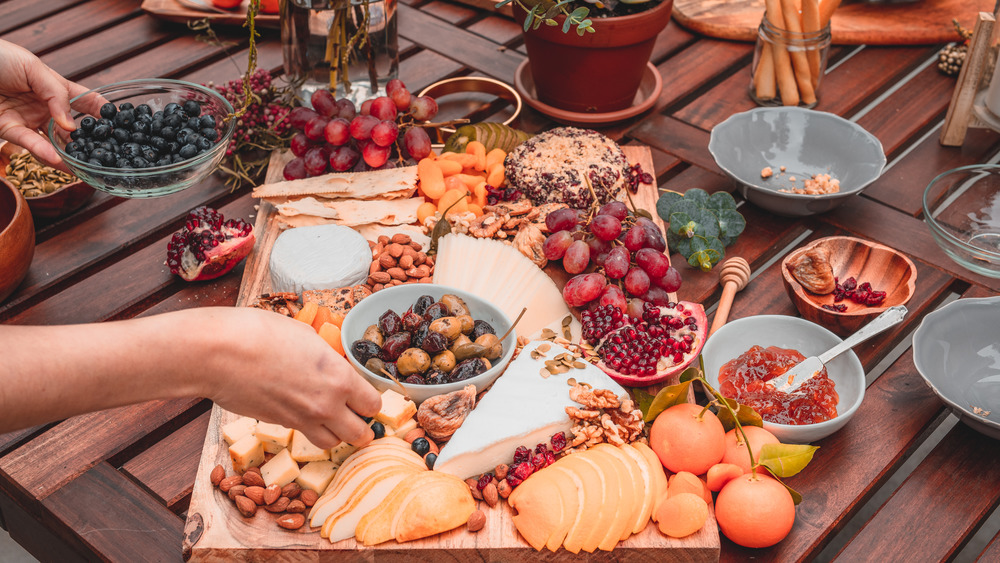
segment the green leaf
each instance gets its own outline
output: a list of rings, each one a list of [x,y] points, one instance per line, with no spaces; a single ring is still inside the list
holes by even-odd
[[[689,381],[666,387],[660,390],[654,398],[649,408],[644,417],[644,422],[652,422],[661,413],[668,408],[680,404],[687,403],[688,391],[691,382]]]
[[[720,191],[714,193],[709,197],[705,207],[714,211],[731,210],[735,210],[737,207],[736,202],[730,193],[724,191]]]
[[[776,476],[785,478],[794,476],[806,467],[812,459],[815,451],[819,449],[816,445],[780,444],[766,444],[760,449],[759,463],[765,467]]]
[[[674,203],[670,211],[671,215],[677,213],[683,213],[693,217],[697,215],[703,208],[696,203],[685,199],[682,199]],[[669,220],[669,217],[664,220]]]
[[[690,188],[684,194],[684,199],[702,208],[708,207],[707,203],[709,200],[709,194],[705,190],[698,188]]]
[[[718,220],[714,213],[709,210],[702,208],[698,208],[690,217],[700,225],[697,233],[709,239],[717,238],[720,232]]]
[[[788,485],[778,477],[772,475],[772,477],[784,486],[791,496],[793,501],[793,504],[797,506],[801,503],[803,499],[802,495]]]
[[[702,375],[703,365],[701,369],[695,366],[690,366],[684,370],[679,377],[679,382],[688,382],[694,380]],[[701,357],[699,355],[699,360]]]
[[[670,214],[672,213],[672,207],[678,202],[683,200],[683,195],[677,192],[667,191],[660,195],[656,204],[656,209],[659,216],[665,221],[669,221]]]
[[[717,416],[727,432],[736,426],[735,421],[738,421],[741,426],[752,426],[763,427],[763,419],[753,408],[739,403],[735,400],[730,398],[725,398],[725,402],[736,414],[735,420],[728,409],[721,407],[718,410]]]
[[[572,24],[572,19],[567,17],[564,21],[564,23],[562,27],[562,32],[567,34]]]
[[[683,212],[675,212],[670,215],[669,225],[670,224],[669,230],[682,237],[690,238],[695,235],[700,234],[698,231],[698,226],[691,216]]]
[[[637,406],[642,413],[644,418],[650,407],[654,399],[653,395],[640,388],[633,388],[632,393]]]
[[[681,241],[682,237],[676,233],[673,232],[668,228],[666,232],[666,237],[668,248],[671,252],[679,252],[678,248]]]
[[[676,250],[680,255],[686,259],[690,256],[693,252],[691,245],[691,239],[674,234],[674,236],[678,237],[676,246]]]
[[[582,23],[585,18],[589,15],[589,9],[585,7],[579,7],[574,10],[570,15],[574,20],[574,21],[578,21]]]
[[[495,5],[495,8],[499,9],[505,6],[513,1],[514,0],[503,0]]]
[[[744,230],[746,225],[746,221],[738,211],[726,209],[717,212],[719,224],[721,232],[719,238],[724,246],[729,246],[735,242],[737,238]]]

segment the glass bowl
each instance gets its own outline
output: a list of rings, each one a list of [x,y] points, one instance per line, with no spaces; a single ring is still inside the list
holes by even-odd
[[[204,179],[215,170],[224,157],[235,127],[235,120],[224,120],[233,110],[231,104],[212,89],[192,83],[167,79],[140,79],[115,83],[89,91],[70,101],[74,110],[74,120],[77,124],[88,115],[99,117],[100,106],[109,101],[117,105],[130,101],[133,105],[148,104],[153,112],[160,111],[169,103],[181,104],[189,100],[199,101],[202,107],[202,115],[215,116],[218,138],[214,145],[205,152],[176,164],[135,169],[122,169],[100,166],[71,157],[64,148],[69,139],[69,133],[61,129],[51,119],[48,128],[49,138],[71,171],[93,187],[117,196],[132,198],[147,198],[163,196],[183,190]]]
[[[923,199],[924,218],[935,240],[948,256],[962,266],[976,273],[995,278],[1000,278],[1000,165],[973,165],[954,169],[941,174],[932,180],[924,192]]]

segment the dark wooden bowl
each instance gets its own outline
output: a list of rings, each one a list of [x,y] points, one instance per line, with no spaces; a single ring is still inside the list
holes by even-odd
[[[853,333],[889,307],[904,304],[911,298],[915,290],[916,268],[912,261],[901,253],[887,246],[853,237],[837,236],[819,239],[788,254],[782,262],[782,274],[786,291],[803,318],[821,325],[842,336]],[[860,283],[869,282],[873,289],[886,292],[886,298],[879,307],[862,306],[847,299],[841,302],[849,307],[844,313],[821,308],[827,304],[834,304],[833,294],[816,295],[803,288],[790,272],[789,265],[801,254],[822,244],[831,250],[830,262],[835,276],[842,282],[852,276]]]
[[[16,188],[0,175],[0,303],[10,295],[21,282],[27,273],[33,256],[35,243],[34,226],[30,210],[24,198]]]
[[[42,219],[53,220],[69,215],[81,207],[92,197],[96,190],[84,181],[78,180],[45,195],[25,198],[31,211],[32,216],[37,220]],[[21,152],[22,148],[11,143],[6,143],[0,149],[0,175],[9,162],[11,155]]]

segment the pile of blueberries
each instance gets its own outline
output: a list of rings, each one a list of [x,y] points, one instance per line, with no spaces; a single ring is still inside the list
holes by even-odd
[[[190,99],[182,104],[168,103],[162,111],[153,112],[148,104],[135,105],[126,102],[118,106],[108,102],[100,108],[100,120],[90,116],[83,117],[78,128],[70,133],[71,141],[65,147],[65,152],[75,159],[97,166],[120,169],[139,169],[176,164],[206,152],[214,146],[218,138],[217,123],[212,115],[201,115],[201,103]]]

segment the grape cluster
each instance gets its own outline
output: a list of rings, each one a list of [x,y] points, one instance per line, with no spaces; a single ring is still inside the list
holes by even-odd
[[[669,302],[668,293],[677,291],[681,284],[680,274],[670,263],[664,252],[666,244],[660,229],[650,219],[632,214],[623,202],[615,201],[602,205],[590,219],[578,210],[567,208],[554,211],[546,217],[546,225],[552,234],[543,243],[543,252],[548,260],[561,260],[565,272],[576,275],[564,287],[564,297],[570,306],[583,306],[596,301],[599,306],[611,305],[636,317],[641,316],[642,306],[647,301],[661,306]],[[597,272],[584,273],[595,264]]]
[[[279,90],[274,87],[270,73],[266,70],[258,69],[249,77],[250,87],[254,97],[246,111],[236,122],[233,135],[227,148],[226,155],[230,157],[239,152],[241,146],[270,146],[270,137],[277,138],[285,137],[289,130],[288,116],[291,109],[285,99],[285,92]],[[235,108],[241,108],[244,103],[244,93],[243,78],[231,80],[220,86],[208,85],[221,94]]]
[[[402,159],[409,158],[415,161],[431,154],[431,141],[425,130],[412,124],[432,119],[438,113],[438,106],[434,98],[413,96],[399,79],[389,81],[386,89],[387,95],[362,102],[360,109],[347,99],[337,99],[326,89],[317,90],[311,97],[312,108],[300,107],[293,109],[289,117],[291,126],[299,131],[292,137],[290,147],[296,158],[287,164],[284,170],[284,179],[291,180],[321,175],[330,171],[337,172],[376,170],[395,167],[394,152]]]

